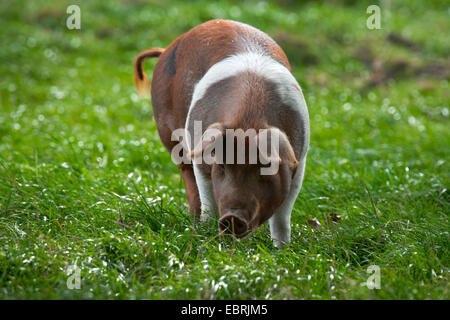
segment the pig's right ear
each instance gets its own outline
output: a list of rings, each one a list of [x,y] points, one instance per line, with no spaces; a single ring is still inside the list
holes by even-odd
[[[204,153],[208,148],[212,147],[219,137],[223,137],[224,133],[225,133],[225,129],[221,123],[216,122],[210,125],[205,131],[202,136],[200,140],[188,154],[189,159],[192,160],[199,159]],[[214,156],[214,150],[211,155]],[[209,161],[205,161],[206,163]]]
[[[269,146],[269,150],[262,152],[261,151],[267,149],[265,148],[260,149],[259,156],[263,159],[263,163],[269,163],[278,162],[278,166],[281,163],[286,164],[291,171],[293,179],[296,172],[299,163],[296,158],[295,153],[291,144],[286,134],[276,127],[272,127],[267,131],[271,134],[263,137],[258,136],[258,138],[266,139]],[[270,150],[270,156],[266,153]],[[259,139],[259,144],[261,141]],[[265,169],[261,169],[265,171]]]

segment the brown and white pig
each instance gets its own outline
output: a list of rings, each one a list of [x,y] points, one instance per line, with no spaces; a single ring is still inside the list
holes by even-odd
[[[183,157],[184,160],[193,158],[221,135],[225,138],[227,129],[256,130],[266,129],[278,141],[277,150],[268,157],[278,168],[275,174],[263,175],[260,169],[268,166],[258,157],[257,163],[231,163],[214,160],[208,163],[184,161],[178,164],[185,186],[190,213],[195,217],[200,213],[202,219],[219,216],[219,228],[240,238],[246,236],[269,219],[271,236],[276,247],[290,242],[290,218],[293,206],[302,184],[309,141],[309,121],[307,107],[300,87],[290,71],[290,65],[284,52],[267,34],[246,24],[228,20],[211,20],[195,27],[179,37],[166,49],[155,48],[143,51],[135,59],[135,84],[140,94],[147,97],[150,92],[150,85],[141,65],[146,58],[159,57],[153,73],[151,96],[155,119],[161,140],[170,153],[180,142],[173,138],[173,132],[182,129],[189,137],[194,137],[195,122],[201,122],[203,136],[197,145],[191,138],[185,141],[190,157]],[[227,145],[223,153],[228,153],[236,147]],[[212,130],[216,133],[205,138],[205,133]],[[251,139],[247,137],[245,141],[247,149]]]

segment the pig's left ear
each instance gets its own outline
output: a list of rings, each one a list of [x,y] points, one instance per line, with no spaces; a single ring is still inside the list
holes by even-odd
[[[278,155],[280,162],[286,164],[290,168],[292,173],[292,178],[295,175],[299,162],[296,158],[295,153],[291,144],[286,134],[277,128],[274,127],[269,129],[271,136],[271,141],[276,137],[278,141]]]
[[[212,147],[216,140],[220,137],[224,135],[225,130],[222,124],[217,122],[210,125],[205,131],[202,136],[200,140],[188,154],[189,159],[194,160],[199,158],[197,157],[202,157],[203,153],[208,147]]]
[[[286,135],[282,132],[281,131],[280,140],[280,154],[281,162],[287,164],[290,169],[291,169],[293,178],[295,174],[299,163],[299,162],[296,158],[293,148]]]

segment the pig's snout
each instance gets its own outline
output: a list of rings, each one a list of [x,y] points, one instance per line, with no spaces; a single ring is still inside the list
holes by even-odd
[[[238,238],[241,238],[247,235],[250,231],[249,226],[243,214],[238,210],[234,210],[227,213],[219,219],[219,227],[220,231],[225,233],[232,234]]]

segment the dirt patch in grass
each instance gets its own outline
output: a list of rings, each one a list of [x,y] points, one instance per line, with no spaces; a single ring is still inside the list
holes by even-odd
[[[427,76],[439,79],[448,79],[450,75],[450,65],[449,61],[435,61],[431,63],[425,63],[421,65],[416,65],[412,62],[404,59],[389,59],[375,56],[372,50],[368,47],[359,47],[355,52],[354,57],[366,65],[370,72],[368,79],[366,79],[362,87],[363,91],[367,89],[379,86],[384,84],[391,79],[408,78],[422,78],[423,76]]]
[[[395,45],[397,45],[416,52],[420,52],[419,46],[410,40],[406,38],[394,33],[390,33],[386,38],[387,41]]]

